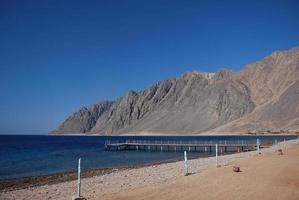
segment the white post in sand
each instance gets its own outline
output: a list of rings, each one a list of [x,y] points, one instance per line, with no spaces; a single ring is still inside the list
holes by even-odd
[[[216,167],[218,167],[218,144],[216,144],[215,147],[216,161]]]
[[[187,157],[187,153],[188,152],[184,151],[184,175],[187,176],[188,176],[188,166]]]
[[[81,190],[81,158],[79,158],[78,161],[78,178],[77,193],[77,197],[80,198],[81,196],[81,192],[80,194]]]
[[[284,137],[284,150],[286,150],[286,141]]]
[[[260,142],[258,138],[257,140],[257,148],[259,155],[260,153]]]

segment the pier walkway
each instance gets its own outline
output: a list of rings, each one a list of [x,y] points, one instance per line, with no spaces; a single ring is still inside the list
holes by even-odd
[[[252,143],[241,141],[232,141],[234,142],[229,141],[213,142],[191,141],[130,141],[120,142],[116,141],[110,142],[112,141],[106,141],[105,146],[105,150],[112,151],[137,150],[135,151],[174,151],[174,152],[178,151],[201,152],[211,152],[215,151],[216,143],[218,147],[218,151],[223,152],[230,152],[251,151],[257,149],[257,143]],[[260,148],[270,147],[273,143],[264,143],[259,145]]]

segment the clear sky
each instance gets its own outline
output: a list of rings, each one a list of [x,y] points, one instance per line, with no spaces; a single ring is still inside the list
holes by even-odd
[[[212,72],[221,67],[227,67],[237,71],[241,69],[246,64],[257,61],[275,50],[281,50],[299,46],[299,1],[278,0],[216,1],[135,0],[137,1],[113,0],[102,1],[62,0],[35,1],[29,0],[0,0],[0,134],[46,134],[57,126],[69,115],[83,106],[88,106],[101,100],[112,100],[127,93],[130,89],[138,91],[147,87],[159,80],[178,76],[183,72],[196,70]]]

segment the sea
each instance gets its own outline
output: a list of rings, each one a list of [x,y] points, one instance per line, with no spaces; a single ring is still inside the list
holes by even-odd
[[[243,136],[63,136],[41,135],[0,135],[0,180],[12,179],[33,176],[40,176],[73,171],[77,169],[78,158],[81,158],[81,169],[115,168],[141,164],[147,164],[168,161],[183,160],[183,152],[139,151],[106,151],[104,147],[106,141],[114,142],[113,141],[123,142],[127,140],[153,141],[181,141],[216,142],[220,143],[225,141],[230,142],[242,141],[247,142],[256,142],[257,138],[262,142],[270,142],[288,140],[297,138],[297,136],[288,135],[262,136],[253,136],[249,135]],[[195,158],[214,156],[213,152],[209,153],[203,152],[188,152],[188,158],[192,159]]]

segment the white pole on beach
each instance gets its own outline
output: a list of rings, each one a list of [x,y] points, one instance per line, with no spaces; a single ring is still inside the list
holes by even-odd
[[[284,137],[284,150],[286,150],[286,141]]]
[[[184,175],[187,176],[188,174],[188,166],[187,157],[187,153],[188,152],[184,151]]]
[[[260,153],[260,142],[258,138],[257,140],[257,148],[259,155]]]
[[[216,144],[215,147],[216,161],[216,167],[218,167],[218,144]]]
[[[78,178],[77,193],[77,194],[78,199],[81,195],[80,191],[81,193],[81,158],[79,158],[78,161]]]

